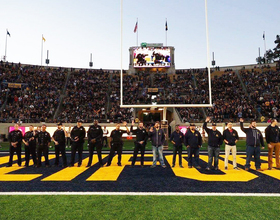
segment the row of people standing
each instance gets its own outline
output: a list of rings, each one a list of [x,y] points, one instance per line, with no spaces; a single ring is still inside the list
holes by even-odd
[[[233,169],[238,170],[236,158],[237,151],[236,144],[239,140],[238,132],[233,128],[233,124],[231,122],[227,123],[227,129],[224,130],[222,135],[217,129],[216,123],[212,123],[212,129],[208,128],[206,124],[210,121],[210,117],[207,117],[203,125],[203,128],[208,135],[208,163],[206,169],[207,170],[213,169],[218,170],[219,157],[221,145],[225,142],[225,150],[224,169],[228,170],[228,161],[230,153],[232,153],[233,161]],[[176,155],[179,154],[179,166],[182,167],[182,151],[183,143],[186,145],[188,153],[188,167],[192,169],[193,165],[197,168],[201,168],[199,164],[199,150],[202,144],[202,138],[199,132],[195,128],[195,124],[190,124],[190,127],[184,135],[180,130],[178,125],[176,125],[175,130],[170,136],[170,140],[173,144],[173,158],[172,167],[175,167]],[[251,161],[254,156],[256,170],[262,171],[261,166],[261,148],[264,149],[264,139],[262,133],[257,127],[256,121],[251,121],[248,129],[243,126],[244,119],[240,119],[240,128],[246,135],[246,159],[245,170],[249,170],[251,166]],[[272,170],[273,158],[273,152],[275,152],[276,168],[280,169],[279,155],[280,149],[280,132],[277,124],[277,120],[273,119],[270,125],[265,129],[266,141],[268,145],[268,170]],[[214,160],[214,167],[213,164],[213,158]]]
[[[208,135],[208,153],[209,159],[207,169],[210,170],[212,163],[212,157],[214,156],[215,160],[214,165],[214,169],[218,170],[218,164],[220,148],[223,139],[225,143],[225,170],[229,169],[228,168],[228,159],[231,151],[233,158],[233,168],[238,170],[236,159],[236,144],[239,139],[237,131],[232,128],[232,124],[230,121],[227,125],[227,129],[223,131],[222,139],[220,132],[216,130],[216,125],[214,122],[212,125],[212,129],[207,128],[207,122],[211,121],[208,116],[203,126]],[[250,170],[252,157],[255,162],[255,167],[257,171],[264,171],[261,167],[261,148],[264,149],[265,145],[263,136],[261,132],[257,127],[256,121],[252,120],[250,123],[248,128],[244,128],[244,121],[241,117],[240,122],[240,128],[246,135],[246,160],[245,169],[246,171]],[[280,145],[280,133],[277,120],[273,119],[271,123],[265,130],[265,136],[268,147],[268,170],[272,170],[273,158],[273,152],[275,152],[276,168],[280,169],[279,157]],[[215,143],[221,143],[218,145]]]
[[[14,128],[14,130],[10,132],[8,137],[10,144],[10,149],[9,147],[10,155],[9,161],[7,167],[13,166],[12,165],[14,152],[15,153],[17,154],[17,162],[20,167],[22,162],[21,155],[21,148],[22,142],[24,143],[25,147],[25,166],[29,166],[30,156],[31,155],[32,157],[34,166],[40,167],[41,165],[41,158],[43,154],[45,157],[45,162],[46,166],[49,166],[48,153],[51,140],[50,134],[46,131],[46,125],[44,125],[37,130],[34,130],[34,128],[31,124],[29,127],[29,131],[25,133],[24,137],[22,133],[19,129],[19,125],[15,123]]]
[[[26,162],[25,166],[29,166],[30,154],[36,167],[41,167],[42,163],[40,158],[44,155],[46,167],[49,167],[49,147],[52,139],[55,146],[55,161],[54,166],[59,166],[59,155],[61,154],[62,157],[63,167],[67,166],[66,148],[67,132],[62,128],[62,124],[58,122],[57,129],[51,138],[50,134],[46,130],[46,125],[43,125],[41,129],[34,130],[33,125],[29,126],[29,131],[25,133],[24,137],[23,137],[18,124],[14,125],[15,130],[9,133],[10,149],[10,158],[8,166],[12,166],[14,152],[16,152],[18,157],[18,165],[21,166],[21,145],[23,141],[25,146]],[[165,140],[165,136],[164,132],[160,127],[160,123],[156,122],[149,132],[144,128],[143,123],[139,123],[138,129],[133,129],[134,121],[129,131],[126,121],[124,124],[126,130],[120,130],[120,124],[117,124],[115,129],[111,132],[109,145],[110,149],[107,165],[109,167],[116,151],[118,155],[118,165],[121,166],[121,158],[123,146],[122,135],[125,133],[129,134],[130,132],[136,135],[134,154],[132,161],[132,166],[134,166],[139,149],[141,152],[141,165],[144,166],[144,161],[145,147],[147,143],[148,137],[150,137],[152,142],[154,155],[153,160],[153,167],[155,167],[158,154],[161,165],[165,168],[164,160],[162,155],[163,149],[163,144]],[[93,152],[96,150],[100,168],[104,165],[102,161],[102,157],[101,153],[104,137],[107,137],[108,132],[104,135],[103,131],[97,120],[88,128],[88,141],[89,155],[87,167],[92,165]],[[82,121],[78,119],[76,127],[75,125],[69,134],[71,142],[71,160],[69,166],[74,166],[76,153],[78,153],[78,168],[82,163],[82,156],[84,141],[86,134],[86,130],[82,125]]]
[[[33,166],[40,167],[42,166],[42,155],[45,159],[45,163],[46,167],[50,167],[49,158],[49,149],[51,141],[55,142],[54,143],[55,153],[55,161],[54,166],[59,166],[59,156],[61,153],[63,165],[63,167],[67,167],[66,146],[70,141],[71,149],[71,161],[69,166],[73,166],[74,164],[76,152],[78,152],[78,166],[82,165],[81,164],[82,158],[82,154],[84,142],[85,134],[86,133],[81,120],[78,120],[76,126],[71,130],[67,131],[62,127],[62,123],[57,123],[57,129],[51,138],[50,134],[46,130],[46,125],[38,126],[36,131],[32,125],[29,126],[29,131],[26,132],[24,136],[19,128],[18,124],[14,124],[14,130],[10,132],[8,137],[10,144],[10,156],[8,164],[8,167],[12,166],[14,153],[18,154],[17,155],[17,162],[19,166],[21,166],[22,160],[21,155],[22,151],[21,146],[24,142],[25,154],[25,166],[28,168],[31,155],[33,162]],[[89,143],[89,153],[90,157],[89,164],[91,164],[93,150],[96,146],[99,151],[100,143],[102,148],[103,142],[105,142],[107,146],[107,139],[108,131],[105,126],[103,131],[99,125],[98,127],[102,132],[101,137],[94,138],[97,140],[96,143],[93,143],[94,135],[95,135],[94,131],[98,121],[94,121],[94,125],[90,126],[88,131]],[[101,154],[98,154],[99,158],[101,158]]]
[[[55,146],[55,166],[59,166],[59,155],[62,154],[63,167],[67,167],[67,160],[65,150],[66,141],[65,136],[65,129],[62,128],[62,124],[60,122],[57,129],[51,138],[49,133],[46,130],[46,125],[42,125],[42,130],[34,130],[33,126],[29,126],[29,130],[22,138],[22,134],[17,124],[15,124],[15,130],[9,133],[10,147],[10,157],[8,166],[11,166],[14,152],[16,152],[18,157],[18,165],[21,165],[21,142],[24,142],[26,162],[25,166],[29,166],[30,155],[32,156],[33,162],[38,168],[42,165],[41,158],[44,154],[46,166],[50,166],[48,156],[50,143],[53,139]],[[107,166],[110,166],[116,150],[118,154],[118,165],[121,166],[121,157],[123,145],[122,138],[123,133],[131,133],[136,135],[135,147],[131,166],[134,166],[139,150],[141,153],[141,166],[144,166],[144,160],[145,148],[149,136],[152,144],[153,156],[153,163],[152,168],[156,167],[157,157],[162,167],[166,167],[163,157],[163,144],[165,140],[165,136],[164,132],[160,127],[160,123],[156,122],[154,126],[150,128],[148,133],[140,121],[138,128],[133,130],[134,121],[129,132],[125,121],[126,130],[120,130],[120,124],[117,124],[116,129],[111,132],[109,147],[110,147],[110,153],[108,159]],[[237,131],[232,128],[232,123],[227,123],[227,128],[222,134],[218,131],[215,123],[212,123],[212,129],[208,128],[207,123],[211,120],[208,116],[202,128],[208,133],[208,154],[209,158],[208,163],[207,170],[211,170],[214,158],[214,169],[217,170],[218,166],[220,147],[224,140],[225,144],[225,169],[228,170],[228,159],[231,151],[233,158],[233,167],[238,170],[236,159],[236,144],[239,139]],[[182,162],[182,148],[184,143],[188,151],[188,167],[202,168],[199,165],[199,150],[202,145],[202,138],[200,132],[195,129],[195,124],[191,124],[185,135],[180,130],[179,125],[176,125],[175,131],[171,134],[170,141],[174,144],[172,167],[174,167],[176,162],[176,155],[179,154],[179,164],[183,169]],[[256,169],[261,171],[260,154],[260,145],[264,146],[263,137],[261,133],[256,127],[256,122],[252,121],[249,128],[244,128],[242,118],[240,124],[241,129],[246,135],[246,154],[247,152],[245,169],[249,171],[251,158],[254,156]],[[104,132],[96,119],[93,124],[87,131],[88,135],[89,158],[87,166],[90,167],[92,164],[93,151],[97,151],[99,166],[103,166],[101,152],[103,144]],[[273,151],[275,151],[276,163],[276,167],[280,168],[279,160],[280,134],[276,119],[275,118],[265,131],[268,145],[268,159],[269,169],[272,169],[272,161]],[[72,143],[71,152],[71,161],[69,166],[74,166],[76,152],[78,152],[78,166],[82,165],[82,156],[84,141],[86,133],[85,129],[82,125],[82,121],[78,120],[77,125],[70,131],[70,138]]]

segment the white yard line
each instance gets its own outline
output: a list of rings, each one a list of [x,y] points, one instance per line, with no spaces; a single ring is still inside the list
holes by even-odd
[[[0,196],[3,195],[104,195],[115,196],[113,195],[122,196],[227,196],[246,197],[280,197],[280,193],[199,193],[193,192],[195,193],[189,192],[0,192]]]

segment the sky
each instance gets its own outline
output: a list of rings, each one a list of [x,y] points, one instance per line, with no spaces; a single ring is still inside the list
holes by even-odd
[[[49,49],[50,66],[74,67],[79,68],[88,68],[91,52],[93,57],[93,68],[112,69],[120,69],[121,29],[121,0],[115,0],[66,0],[10,0],[1,2],[0,13],[1,17],[0,24],[0,54],[1,60],[5,53],[5,43],[7,35],[7,61],[17,63],[41,65],[41,57],[42,33],[46,40],[43,44],[43,66]],[[178,69],[207,67],[205,8],[205,0],[157,0],[149,1],[123,0],[123,68],[128,70],[129,58],[129,47],[136,45],[137,34],[133,32],[138,17],[138,45],[142,42],[153,43],[165,43],[166,38],[165,23],[167,18],[168,29],[167,34],[167,46],[175,46],[175,66]],[[274,41],[280,32],[279,24],[280,16],[279,10],[280,6],[280,0],[208,0],[208,13],[209,35],[210,55],[212,60],[212,52],[214,52],[217,66],[226,66],[254,64],[258,55],[258,47],[264,53],[263,31],[265,31],[266,48],[271,49],[275,47]],[[10,38],[6,33],[6,28],[10,32]]]

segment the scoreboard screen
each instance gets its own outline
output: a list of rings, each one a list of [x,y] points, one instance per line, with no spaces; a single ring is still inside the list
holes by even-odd
[[[170,67],[171,63],[170,54],[170,48],[168,47],[138,47],[134,49],[133,54],[133,64],[135,68],[140,67],[138,68],[147,67]]]

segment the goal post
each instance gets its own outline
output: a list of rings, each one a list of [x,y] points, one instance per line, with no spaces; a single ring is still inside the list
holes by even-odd
[[[195,108],[212,107],[212,101],[211,80],[211,72],[210,59],[209,38],[208,17],[208,15],[207,0],[205,0],[205,17],[206,35],[206,39],[207,49],[206,47],[207,55],[208,82],[209,90],[209,104],[203,104],[199,103],[191,104],[138,104],[124,104],[123,99],[123,46],[123,0],[120,0],[120,22],[121,20],[120,29],[120,70],[120,107],[123,108],[153,108],[176,107],[191,108]]]

